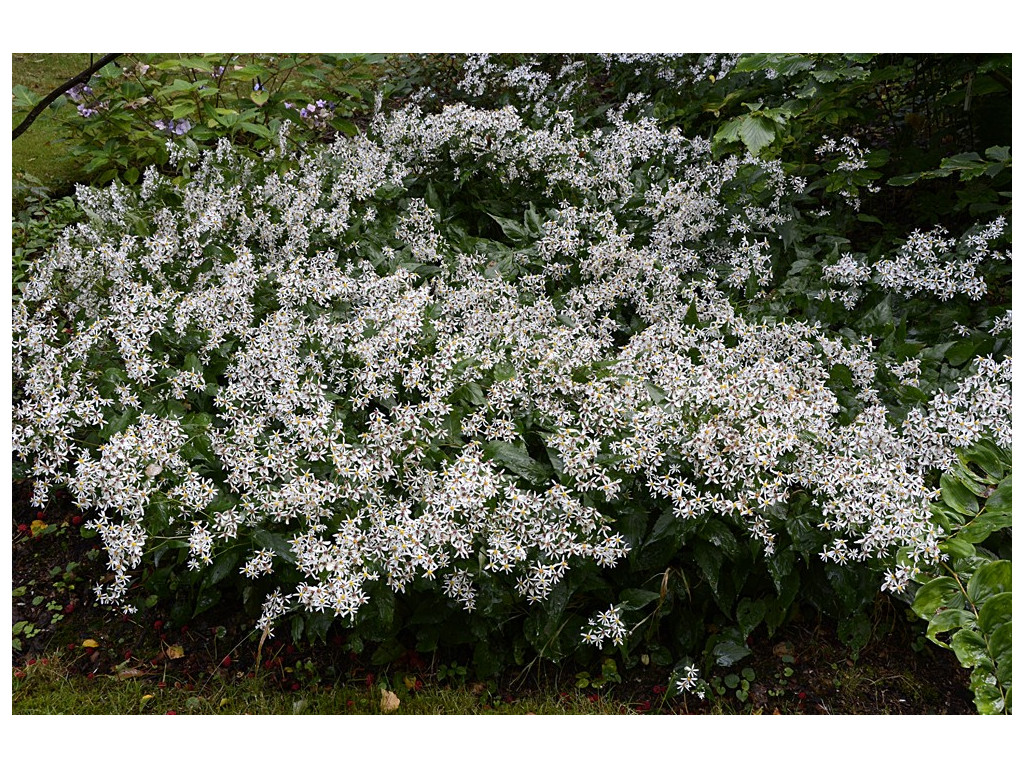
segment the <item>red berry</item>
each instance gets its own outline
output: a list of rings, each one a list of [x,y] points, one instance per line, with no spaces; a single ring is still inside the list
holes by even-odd
[[[125,660],[130,660],[132,657],[132,652],[133,651],[129,650],[124,652],[124,656]]]
[[[80,515],[76,515],[72,517],[71,521],[73,525],[78,526],[82,524],[82,518]]]
[[[230,667],[232,662],[230,656],[226,656],[222,659],[221,664],[221,666],[226,667]]]
[[[177,712],[174,710],[169,710],[165,713],[168,715],[177,715]]]
[[[37,660],[33,658],[29,658],[27,662],[28,665],[31,666],[35,665],[36,661]]]
[[[69,603],[64,609],[64,613],[66,614],[70,614],[74,611],[74,607],[75,607],[73,603]]]
[[[41,511],[37,512],[36,517],[37,519],[41,521],[45,520],[46,516],[45,512],[41,510]]]
[[[301,688],[300,687],[299,683],[296,682],[291,685],[291,690],[293,691],[297,691]]]
[[[22,533],[24,533],[28,531],[29,530],[29,526],[25,524],[19,524],[18,527],[18,531]]]
[[[157,631],[159,631],[163,626],[164,622],[161,620],[157,620],[153,622],[153,628]]]
[[[347,700],[346,705],[347,703],[347,707],[351,708],[354,707],[354,701],[352,700]]]

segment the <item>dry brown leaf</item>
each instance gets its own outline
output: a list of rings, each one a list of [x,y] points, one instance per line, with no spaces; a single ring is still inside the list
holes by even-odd
[[[384,713],[388,713],[396,711],[399,707],[400,703],[400,699],[392,692],[387,690],[383,690],[381,700],[381,711]]]
[[[784,641],[776,644],[773,648],[773,654],[780,657],[785,656],[793,656],[795,651],[793,644],[787,641]]]
[[[119,670],[116,673],[116,677],[121,680],[135,678],[150,674],[138,668],[129,669]]]
[[[185,653],[181,645],[175,645],[173,646],[168,646],[166,653],[167,657],[171,659],[178,659],[184,657]]]

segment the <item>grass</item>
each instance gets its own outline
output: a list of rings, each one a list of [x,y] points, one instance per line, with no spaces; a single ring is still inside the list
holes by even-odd
[[[83,679],[73,667],[72,659],[62,652],[15,670],[12,687],[12,714],[134,715],[138,714],[309,715],[385,715],[382,700],[388,685],[353,686],[312,685],[296,692],[279,690],[269,678],[253,672],[218,670],[201,686],[168,684],[158,674],[142,678],[124,677],[124,671]],[[411,679],[409,688],[400,680],[393,687],[399,702],[393,714],[422,715],[473,714],[564,715],[631,714],[631,709],[607,697],[589,698],[579,691],[565,697],[532,694],[509,701],[480,686],[456,686],[426,685],[417,690]]]
[[[46,109],[35,121],[12,145],[12,169],[15,180],[25,173],[35,177],[56,194],[65,194],[80,176],[80,165],[67,151],[68,134],[61,124],[54,109]],[[44,97],[54,88],[88,67],[90,63],[90,54],[12,54],[12,84],[25,86],[40,98]],[[30,110],[17,107],[13,112],[13,128],[20,124]]]

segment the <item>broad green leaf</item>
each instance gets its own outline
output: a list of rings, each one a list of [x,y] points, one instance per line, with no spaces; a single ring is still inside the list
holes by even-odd
[[[1012,591],[1011,562],[1003,560],[982,564],[974,573],[967,585],[967,594],[972,603],[980,605],[993,595]]]
[[[776,137],[775,125],[772,120],[760,115],[747,115],[742,118],[738,131],[739,137],[753,155],[758,156],[762,149],[770,145]]]
[[[623,589],[619,595],[619,602],[630,609],[639,610],[660,599],[660,593],[639,589]]]
[[[971,626],[974,622],[974,616],[972,612],[961,609],[949,609],[938,612],[929,622],[926,634],[928,639],[944,647],[950,647],[936,638],[938,634],[952,631]]]
[[[940,608],[959,608],[963,606],[961,590],[955,579],[944,576],[933,579],[921,587],[916,594],[912,608],[917,615],[923,619],[930,620]],[[960,604],[956,605],[959,599]]]
[[[516,445],[499,441],[491,441],[486,444],[484,451],[485,457],[529,481],[535,483],[545,482],[549,475],[548,469],[534,459],[523,449]]]
[[[1012,523],[1012,516],[1006,513],[994,512],[985,512],[967,523],[956,535],[960,540],[975,544],[983,543],[992,533],[1010,527]]]
[[[722,639],[715,643],[712,649],[712,654],[717,665],[727,667],[732,665],[751,654],[750,650],[742,639],[735,633],[730,633]]]
[[[1012,678],[1012,622],[1008,621],[996,629],[989,638],[989,650],[996,664],[996,675],[998,680],[1005,685],[1010,685]]]
[[[986,634],[991,634],[1004,624],[1009,623],[1012,619],[1012,593],[1005,592],[994,595],[987,599],[979,611],[977,623],[980,630]]]
[[[763,621],[767,611],[767,606],[764,600],[752,600],[748,598],[744,598],[737,606],[736,613],[736,618],[739,625],[740,631],[744,636],[748,635]]]
[[[18,108],[31,108],[38,104],[41,98],[23,85],[15,85],[13,88],[13,107]]]
[[[989,655],[987,644],[981,634],[971,629],[965,628],[958,631],[951,640],[950,645],[962,666],[970,668],[981,667],[986,667],[991,670],[993,663]]]
[[[979,507],[976,497],[969,491],[955,478],[948,474],[943,474],[940,480],[941,496],[943,501],[953,509],[964,515],[972,515],[978,512]]]
[[[997,487],[988,498],[985,505],[987,511],[997,513],[1008,515],[1012,515],[1012,476],[1007,476]]]
[[[1003,714],[1006,710],[1006,703],[1002,693],[998,688],[996,678],[989,672],[980,669],[971,674],[971,688],[975,697],[975,705],[979,714],[986,715],[996,715]]]

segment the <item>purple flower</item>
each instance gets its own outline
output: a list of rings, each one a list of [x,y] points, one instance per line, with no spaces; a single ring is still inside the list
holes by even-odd
[[[81,83],[73,86],[64,93],[75,102],[80,103],[92,96],[93,90],[86,84],[82,84]]]
[[[191,129],[192,125],[189,120],[185,119],[178,121],[174,120],[166,121],[161,119],[152,123],[158,130],[180,136],[185,134]]]

